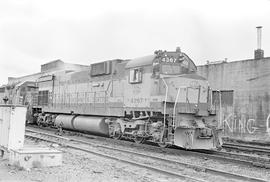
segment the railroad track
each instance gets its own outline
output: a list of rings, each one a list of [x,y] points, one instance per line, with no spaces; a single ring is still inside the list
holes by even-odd
[[[25,135],[26,137],[41,140],[46,142],[59,144],[59,145],[73,149],[82,151],[93,154],[99,156],[114,160],[129,164],[147,169],[158,172],[167,176],[172,176],[170,177],[178,178],[184,180],[189,180],[197,182],[205,182],[207,181],[201,179],[186,175],[180,174],[176,172],[170,171],[156,167],[149,165],[129,160],[123,159],[119,159],[121,158],[113,156],[105,153],[101,153],[94,150],[89,149],[89,148],[76,145],[77,144],[85,144],[90,145],[90,146],[99,148],[104,146],[94,144],[87,142],[79,140],[72,139],[55,135],[52,134],[42,133],[39,132],[38,135],[35,135],[27,133]],[[29,132],[35,133],[35,131],[33,131],[25,130]],[[54,137],[55,139],[48,138],[48,136],[50,137]],[[46,137],[42,136],[41,135],[46,135],[44,136]],[[109,147],[105,148],[108,149],[108,148]],[[112,149],[115,150],[115,149],[116,148]]]
[[[164,148],[158,147],[149,143],[150,145],[144,144],[136,145],[136,148],[141,147],[147,147],[147,148],[152,150],[153,151],[162,153],[167,152],[172,153],[175,155],[179,155],[190,156],[206,158],[222,161],[233,162],[233,163],[247,165],[253,167],[253,166],[263,168],[270,169],[270,158],[268,157],[256,156],[252,156],[248,154],[240,153],[236,153],[221,151],[197,150],[199,151],[191,150],[185,150],[178,148]],[[123,140],[117,140],[109,138],[80,133],[81,132],[65,131],[69,134],[82,136],[91,139],[96,139],[102,141],[104,140],[110,143],[114,143],[117,145],[129,145],[132,143],[131,142]],[[55,132],[56,130],[52,128],[42,128],[42,130],[46,129],[44,130]],[[29,128],[36,128],[41,129],[38,127],[26,127]]]
[[[255,146],[259,146],[270,147],[270,141],[258,140],[251,140],[253,141],[245,140],[237,139],[235,138],[223,137],[223,141],[226,143],[227,142],[241,144],[243,144]]]
[[[209,177],[206,181],[209,181],[210,176],[208,175],[213,175],[223,181],[230,179],[244,181],[252,181],[265,182],[265,180],[263,179],[256,178],[219,170],[189,163],[185,162],[167,159],[152,155],[150,156],[146,154],[125,149],[122,149],[103,145],[97,144],[79,139],[76,139],[68,137],[64,137],[53,134],[37,131],[26,129],[26,137],[41,140],[52,143],[56,143],[63,146],[77,150],[80,150],[85,152],[90,153],[107,158],[126,163],[136,166],[159,172],[159,173],[176,178],[181,179],[195,181],[205,181],[201,176],[205,176],[205,173]],[[183,168],[192,170],[191,175],[183,174],[178,173],[183,170]],[[159,167],[155,167],[146,163],[142,162],[144,159],[148,159],[148,162],[153,160],[152,164],[158,164]],[[128,156],[122,157],[128,154],[137,160],[130,160]],[[99,149],[101,150],[93,150],[93,148]],[[164,165],[168,169],[164,169]],[[197,175],[200,177],[193,177]],[[204,173],[201,175],[198,173]],[[213,180],[217,182],[217,179]],[[184,173],[189,173],[188,171]],[[111,154],[114,153],[114,155]],[[121,156],[121,158],[118,157]]]
[[[270,156],[270,147],[255,145],[246,144],[242,143],[238,143],[226,142],[221,146],[226,150],[231,150],[241,152],[254,154],[264,156]]]

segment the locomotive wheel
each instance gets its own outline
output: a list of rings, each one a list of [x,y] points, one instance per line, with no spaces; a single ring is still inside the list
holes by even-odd
[[[122,137],[122,134],[121,133],[116,131],[115,133],[114,131],[114,136],[113,134],[112,138],[118,140]]]
[[[136,136],[133,140],[134,140],[134,142],[138,144],[142,144],[145,140],[145,138],[144,137],[140,137]]]
[[[158,145],[162,148],[166,148],[170,146],[170,144],[164,143],[158,143]]]
[[[42,124],[41,124],[43,120],[40,118],[37,120],[37,125],[40,127],[42,127]]]

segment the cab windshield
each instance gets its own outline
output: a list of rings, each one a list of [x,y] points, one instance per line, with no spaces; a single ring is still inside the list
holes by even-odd
[[[156,75],[160,74],[171,75],[176,75],[192,73],[196,72],[196,67],[190,58],[188,57],[184,54],[183,53],[165,52],[166,53],[158,54],[157,58],[153,61],[153,74]]]
[[[181,74],[181,65],[179,64],[161,64],[161,68],[162,74]]]

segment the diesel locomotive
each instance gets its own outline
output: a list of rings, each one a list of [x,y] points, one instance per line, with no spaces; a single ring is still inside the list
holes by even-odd
[[[219,147],[221,143],[219,131],[217,127],[216,112],[212,105],[211,89],[206,79],[196,74],[197,67],[190,58],[177,47],[176,51],[155,51],[153,55],[127,60],[123,60],[117,59],[91,64],[89,69],[74,72],[67,70],[44,75],[37,80],[38,96],[38,104],[33,107],[33,113],[39,125],[53,125],[60,128],[88,132],[95,134],[104,135],[117,139],[126,138],[133,140],[137,143],[141,143],[145,141],[150,141],[156,143],[162,147],[173,145],[188,149],[213,149]]]

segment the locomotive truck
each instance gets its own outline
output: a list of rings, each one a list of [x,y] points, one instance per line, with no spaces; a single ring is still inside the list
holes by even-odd
[[[173,145],[188,149],[213,149],[219,147],[221,143],[216,117],[216,112],[212,105],[211,89],[206,79],[196,74],[197,67],[192,60],[183,52],[178,48],[174,51],[155,51],[153,55],[127,60],[117,59],[91,64],[89,69],[74,72],[66,70],[51,74],[44,75],[37,80],[38,94],[38,105],[33,107],[38,125],[54,125],[61,128],[88,132],[95,134],[104,135],[117,139],[126,138],[133,140],[137,143],[141,143],[145,141],[150,141],[156,143],[162,147]]]

